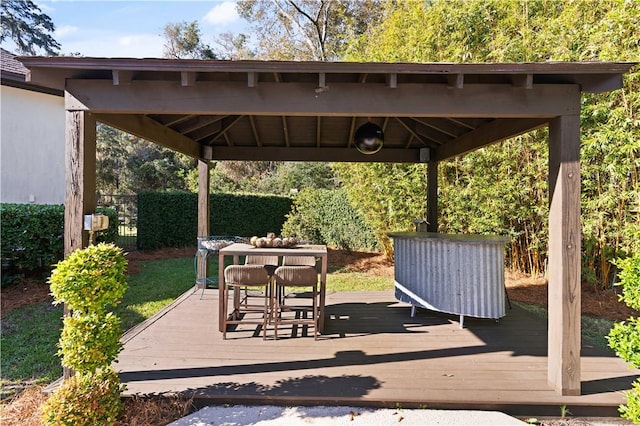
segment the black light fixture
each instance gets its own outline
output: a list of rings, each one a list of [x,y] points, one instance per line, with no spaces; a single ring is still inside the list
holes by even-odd
[[[381,150],[384,142],[384,134],[382,129],[377,125],[369,121],[356,129],[354,143],[359,152],[363,154],[374,154]]]

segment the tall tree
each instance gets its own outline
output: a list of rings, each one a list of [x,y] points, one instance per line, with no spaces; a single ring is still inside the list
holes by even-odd
[[[194,161],[186,156],[105,125],[99,124],[97,131],[97,188],[99,192],[110,194],[133,194],[143,191],[174,190],[188,190],[188,181],[187,176],[194,167]]]
[[[188,23],[186,21],[178,23],[169,23],[164,26],[163,32],[165,40],[164,49],[164,58],[177,59],[187,58],[194,59],[216,59],[216,56],[210,46],[202,41],[202,33],[196,20]]]
[[[50,17],[42,12],[38,6],[31,0],[0,0],[0,16],[2,23],[2,32],[0,36],[0,43],[8,38],[13,40],[21,54],[37,55],[37,49],[41,49],[49,55],[57,55],[61,45],[50,35],[55,31],[55,27]]]
[[[280,60],[307,60],[330,61],[338,60],[348,44],[349,40],[362,34],[369,25],[374,25],[382,19],[380,12],[383,0],[241,0],[237,4],[239,14],[253,25],[253,29],[258,39],[258,57],[265,59]]]
[[[218,49],[215,49],[216,55],[217,56],[222,59],[237,60],[242,60],[253,59],[256,55],[255,51],[249,46],[249,36],[243,33],[235,34],[231,32],[225,32],[220,34],[214,42],[218,45]]]

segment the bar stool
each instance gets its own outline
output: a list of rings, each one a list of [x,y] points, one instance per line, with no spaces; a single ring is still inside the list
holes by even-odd
[[[295,326],[311,326],[314,330],[314,340],[317,340],[318,328],[318,273],[316,269],[316,259],[312,256],[283,256],[283,265],[276,269],[274,274],[275,282],[275,294],[274,298],[275,308],[273,324],[274,324],[275,339],[278,339],[278,326],[285,324]],[[286,289],[292,287],[297,289],[306,287],[311,289],[312,299],[310,306],[308,302],[304,304],[300,303],[293,304],[287,303]],[[294,299],[303,300],[298,293]],[[311,317],[306,317],[308,312]]]
[[[267,327],[272,315],[272,281],[273,273],[278,263],[278,256],[246,256],[245,265],[229,265],[224,270],[223,309],[223,339],[226,339],[227,325],[232,324],[261,324],[263,329],[263,340],[266,340]],[[230,317],[229,310],[229,289],[233,289],[233,305],[234,309]],[[254,313],[262,314],[257,318],[251,317]],[[261,303],[251,301],[256,298],[261,299]],[[258,297],[249,292],[259,292]]]

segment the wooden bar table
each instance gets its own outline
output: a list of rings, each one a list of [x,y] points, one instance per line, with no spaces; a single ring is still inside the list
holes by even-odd
[[[327,249],[326,245],[297,245],[293,247],[286,248],[264,247],[259,248],[250,244],[242,243],[235,243],[219,250],[219,316],[220,332],[223,331],[224,323],[223,312],[224,314],[223,303],[227,303],[224,299],[224,289],[226,284],[224,280],[225,256],[233,256],[234,260],[234,264],[238,264],[240,256],[255,255],[278,256],[313,256],[321,259],[320,284],[320,293],[318,327],[321,334],[324,330],[324,311],[326,295],[326,278],[328,262]]]

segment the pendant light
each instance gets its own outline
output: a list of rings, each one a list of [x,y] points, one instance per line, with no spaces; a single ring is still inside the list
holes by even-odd
[[[354,143],[359,152],[369,155],[374,154],[381,150],[384,142],[384,133],[380,127],[370,121],[360,126],[355,133]]]

